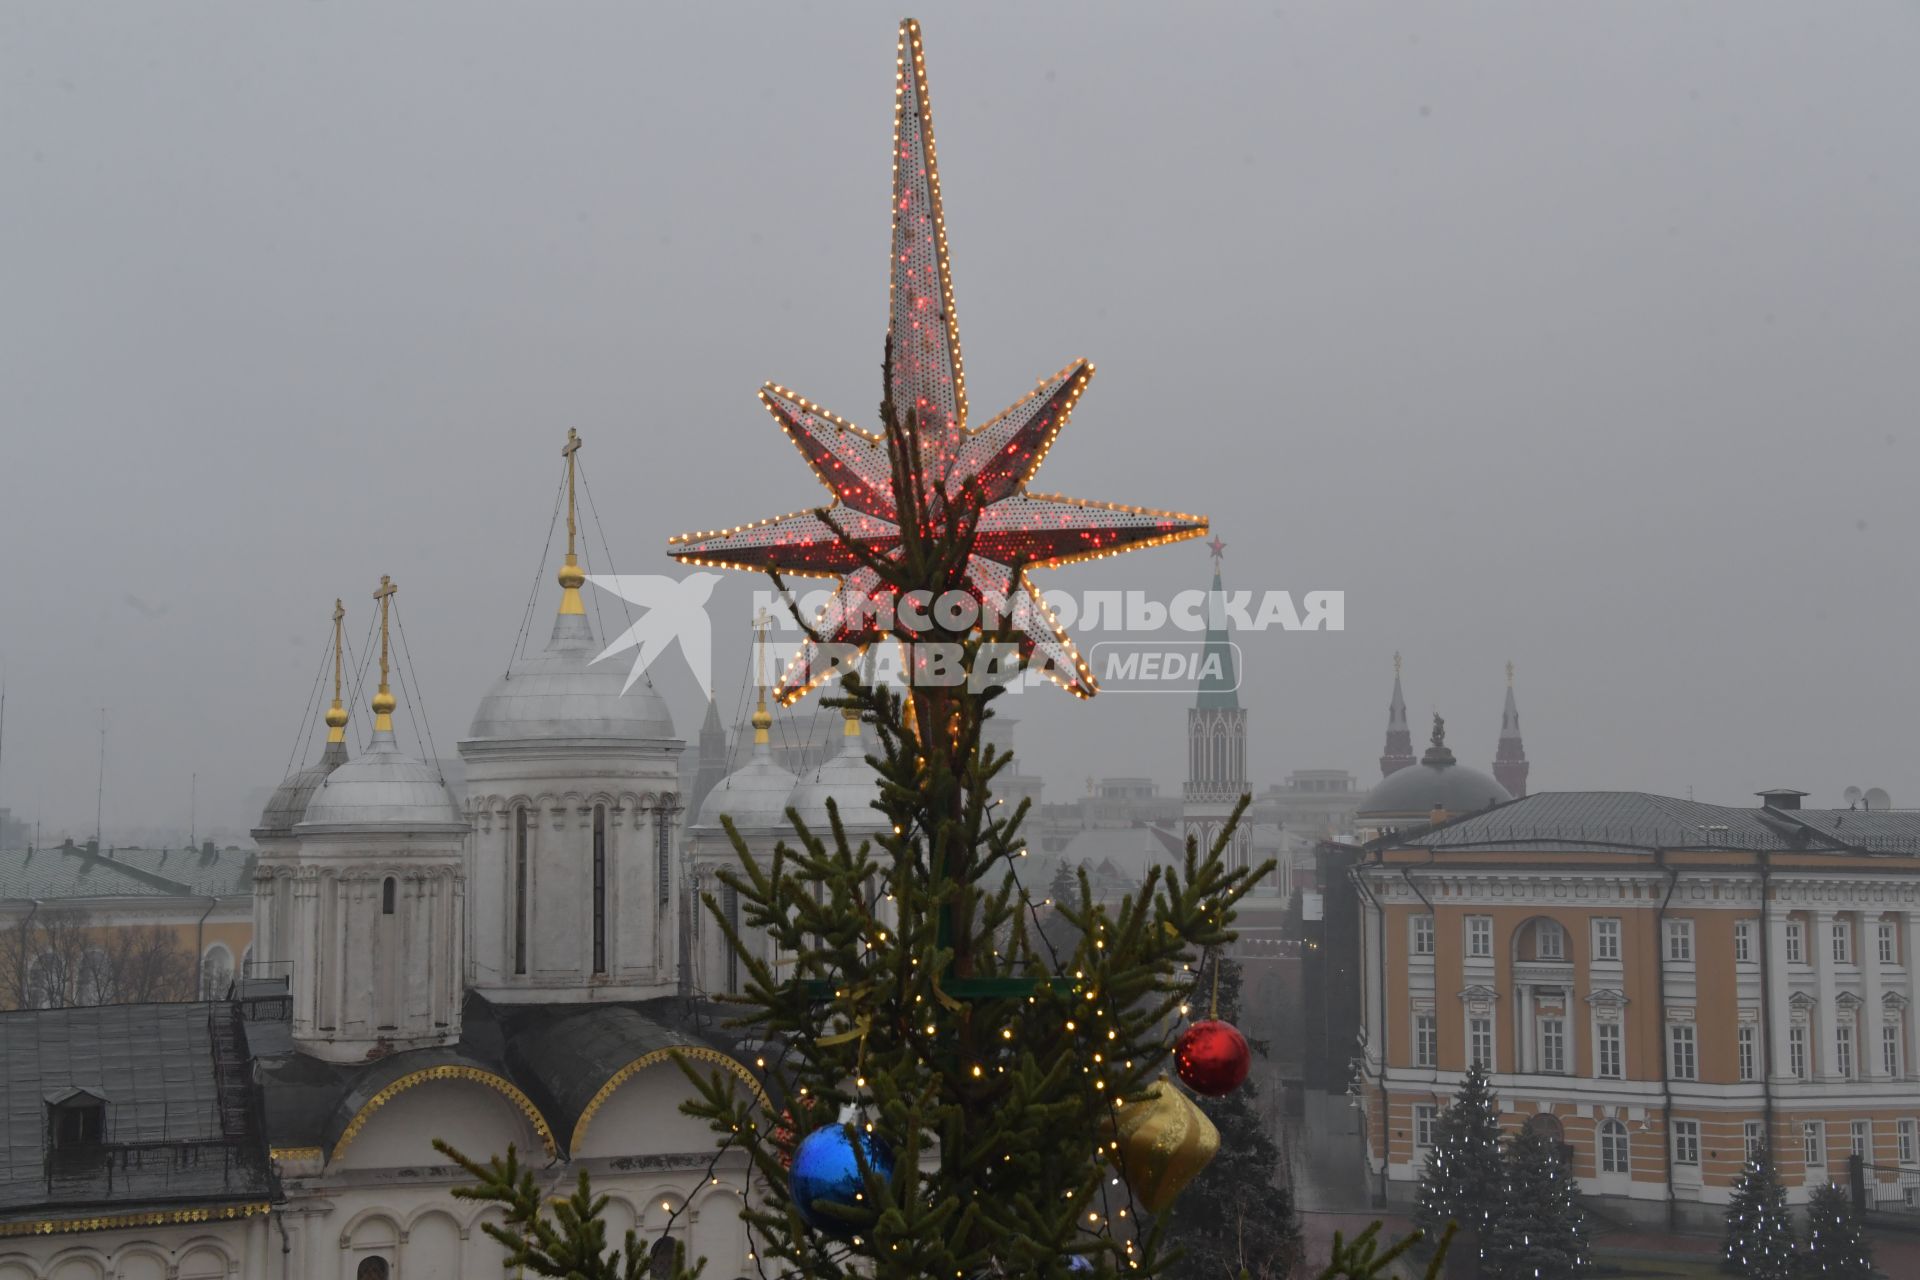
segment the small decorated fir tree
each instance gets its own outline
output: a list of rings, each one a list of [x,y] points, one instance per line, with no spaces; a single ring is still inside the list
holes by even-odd
[[[1815,1189],[1808,1207],[1806,1235],[1796,1273],[1805,1280],[1871,1280],[1875,1274],[1869,1247],[1847,1190],[1830,1184]]]
[[[1490,1280],[1568,1280],[1588,1273],[1591,1257],[1585,1219],[1560,1144],[1543,1134],[1528,1131],[1510,1143],[1506,1155],[1506,1175],[1501,1202],[1482,1240],[1482,1274]]]
[[[1420,1183],[1415,1221],[1433,1239],[1452,1221],[1463,1230],[1483,1234],[1500,1203],[1506,1178],[1501,1147],[1498,1100],[1489,1085],[1486,1069],[1477,1062],[1468,1071],[1452,1104],[1435,1120],[1432,1148]]]
[[[1737,1181],[1727,1211],[1723,1261],[1726,1269],[1749,1280],[1790,1280],[1793,1268],[1794,1235],[1784,1192],[1779,1182],[1769,1152],[1763,1148],[1753,1152]]]

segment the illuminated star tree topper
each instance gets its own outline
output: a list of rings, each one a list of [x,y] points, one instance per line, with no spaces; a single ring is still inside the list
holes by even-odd
[[[920,28],[911,18],[901,25],[897,72],[889,318],[883,415],[893,419],[882,434],[869,433],[781,385],[767,384],[759,397],[834,499],[829,505],[727,529],[685,534],[671,540],[669,553],[684,563],[836,580],[836,588],[773,691],[787,705],[836,672],[828,646],[865,646],[888,635],[911,639],[892,606],[906,590],[963,590],[987,617],[1007,620],[1024,656],[1076,696],[1092,696],[1098,683],[1031,580],[1030,571],[1205,535],[1209,527],[1202,516],[1029,492],[1027,487],[1094,372],[1091,362],[1076,359],[983,426],[970,428],[963,362],[954,304]],[[903,582],[903,522],[929,535],[957,519],[970,537],[963,564],[949,582]]]

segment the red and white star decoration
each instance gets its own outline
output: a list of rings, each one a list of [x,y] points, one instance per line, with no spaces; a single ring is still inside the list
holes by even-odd
[[[978,504],[977,536],[965,570],[966,588],[989,614],[1010,619],[1026,656],[1069,691],[1084,697],[1097,692],[1097,682],[1031,580],[1029,571],[1205,535],[1205,517],[1028,492],[1026,487],[1095,371],[1090,361],[1074,361],[982,427],[969,429],[963,363],[954,305],[919,24],[902,23],[897,73],[890,295],[890,395],[894,405],[915,410],[927,490],[920,506],[934,514],[969,490]],[[819,644],[865,645],[881,638],[871,605],[895,593],[850,545],[878,559],[899,555],[898,511],[884,436],[866,432],[786,388],[768,383],[759,397],[835,499],[829,507],[671,539],[668,553],[684,563],[837,579],[837,590],[814,624],[821,641],[808,640],[785,669],[773,694],[789,704],[836,671]]]

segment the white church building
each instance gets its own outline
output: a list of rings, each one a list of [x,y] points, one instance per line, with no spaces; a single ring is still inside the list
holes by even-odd
[[[789,803],[824,821],[824,797],[835,793],[852,823],[870,825],[873,785],[854,720],[841,753],[799,778],[767,760],[764,716],[752,756],[712,786],[686,840],[678,738],[664,702],[645,682],[624,693],[621,663],[593,664],[601,648],[582,603],[570,511],[560,607],[545,651],[517,658],[482,701],[460,746],[467,797],[458,803],[434,765],[404,753],[395,738],[383,619],[393,587],[383,583],[381,674],[370,747],[349,759],[337,674],[326,752],[282,784],[260,819],[253,970],[225,1001],[0,1013],[0,1280],[446,1280],[501,1275],[502,1250],[480,1227],[500,1211],[449,1194],[468,1179],[431,1145],[443,1137],[477,1160],[516,1148],[543,1184],[564,1195],[584,1168],[609,1200],[609,1240],[667,1229],[719,1280],[756,1274],[739,1208],[749,1180],[743,1153],[716,1154],[714,1134],[678,1109],[691,1091],[676,1056],[731,1074],[769,1106],[756,1065],[761,1046],[738,1044],[705,994],[738,985],[712,921],[697,927],[692,903],[732,854],[718,818],[734,813],[756,848],[771,846]]]

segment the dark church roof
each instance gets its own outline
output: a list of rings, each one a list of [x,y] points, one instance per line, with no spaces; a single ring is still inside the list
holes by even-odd
[[[256,1101],[250,1086],[246,1030],[230,1004],[194,1002],[0,1012],[0,1222],[31,1218],[67,1219],[107,1210],[115,1214],[161,1211],[171,1206],[243,1209],[275,1198]],[[101,1102],[100,1129],[84,1141],[55,1146],[51,1113],[62,1106],[89,1106]]]
[[[366,1104],[394,1081],[434,1067],[469,1067],[512,1083],[537,1108],[563,1155],[582,1112],[619,1069],[656,1050],[680,1047],[720,1050],[746,1066],[755,1059],[720,1029],[722,1019],[710,1005],[675,998],[588,1005],[498,1005],[470,992],[463,1005],[461,1040],[452,1046],[404,1051],[364,1063],[334,1064],[294,1051],[287,1029],[285,1002],[261,1001],[256,1006],[253,1040],[259,1045],[268,1139],[273,1147],[317,1147],[331,1153]]]

